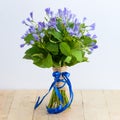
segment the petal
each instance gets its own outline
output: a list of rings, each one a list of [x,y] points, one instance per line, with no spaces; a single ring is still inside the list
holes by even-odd
[[[94,39],[98,37],[94,34],[92,37],[92,39]]]
[[[30,42],[31,45],[35,43],[34,42],[32,39]]]
[[[36,34],[32,34],[35,40],[39,40],[39,36]]]
[[[25,42],[24,44],[21,44],[20,46],[22,49],[25,45]]]
[[[30,16],[33,20],[33,12],[30,12]]]
[[[83,24],[87,19],[85,16],[83,19]]]
[[[46,8],[45,10],[46,14],[49,14],[50,12],[50,8]]]
[[[44,33],[40,33],[40,35],[42,38],[46,35]]]
[[[30,18],[25,19],[29,22],[31,22]]]

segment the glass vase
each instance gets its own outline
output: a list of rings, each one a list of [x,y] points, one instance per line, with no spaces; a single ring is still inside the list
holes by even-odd
[[[55,90],[53,88],[52,92],[48,106],[48,108],[56,108],[60,105],[62,105],[63,108],[68,102],[69,101],[68,98],[66,86],[65,86],[61,88],[59,87],[63,86],[64,83],[62,82],[57,82],[56,85],[59,90],[60,93],[63,99],[63,101],[62,103],[56,94]],[[67,67],[65,66],[57,68],[53,68],[53,72],[58,72],[62,73],[67,71]],[[60,80],[64,79],[61,74],[60,76]]]

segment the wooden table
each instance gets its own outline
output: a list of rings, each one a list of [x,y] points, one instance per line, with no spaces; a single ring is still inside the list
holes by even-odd
[[[71,109],[69,109],[62,113],[54,115],[51,115],[46,112],[46,106],[48,102],[49,96],[45,99],[39,108],[35,111],[34,112],[33,108],[38,95],[43,96],[46,91],[47,90],[0,90],[0,120],[120,120],[120,90],[105,90],[107,91],[101,90],[74,90],[74,100],[72,104]]]

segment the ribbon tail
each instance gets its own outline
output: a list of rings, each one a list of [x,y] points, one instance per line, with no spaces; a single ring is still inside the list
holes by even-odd
[[[39,105],[40,100],[40,96],[39,96],[36,103],[34,107],[34,110],[36,110],[36,109],[40,104]]]
[[[56,83],[56,81],[54,81],[50,87],[48,92],[43,96],[41,100],[40,101],[40,96],[39,96],[37,101],[34,107],[34,110],[36,110],[45,98],[49,93]]]

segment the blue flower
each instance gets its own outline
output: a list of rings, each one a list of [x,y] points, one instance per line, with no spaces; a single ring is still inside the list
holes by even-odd
[[[90,31],[91,30],[95,30],[95,25],[96,27],[95,23],[92,24],[88,27],[91,27]]]
[[[25,34],[25,38],[30,32],[30,31],[26,31]]]
[[[93,49],[97,49],[98,47],[98,45],[94,45],[93,48]]]
[[[29,26],[24,19],[22,22],[22,24],[26,24],[25,25]]]
[[[84,17],[82,22],[84,23],[87,19],[88,18]]]
[[[23,19],[22,24],[26,24],[25,19],[24,21]]]
[[[51,17],[53,16],[53,12],[49,9],[51,8],[46,8],[45,11],[48,16]]]
[[[44,28],[46,27],[44,22],[38,22],[38,30],[40,31]]]
[[[69,22],[72,18],[72,16],[71,11],[70,11],[65,8],[64,8],[63,12],[61,9],[58,9],[58,11],[57,16],[61,18],[63,23],[64,23],[65,26],[68,20]]]
[[[33,39],[32,41],[31,39],[30,44],[33,45],[34,43]]]
[[[71,11],[70,11],[65,8],[64,7],[63,15],[67,20],[71,14]]]
[[[69,11],[65,8],[64,7],[63,15],[67,20],[68,18]]]
[[[30,12],[30,16],[33,20],[33,12]]]
[[[39,25],[43,28],[45,28],[45,23],[43,22],[38,22]]]
[[[36,33],[36,28],[34,26],[30,26],[29,31],[31,33]]]
[[[56,29],[57,28],[56,25],[56,18],[54,17],[55,18],[51,18],[48,24],[48,27],[52,27]]]
[[[68,18],[68,20],[69,22],[72,18],[72,14],[70,14]]]
[[[21,44],[20,46],[22,49],[25,45],[25,42],[24,44]]]
[[[76,34],[77,33],[79,32],[79,26],[76,24],[75,23],[73,30]]]
[[[37,34],[33,34],[31,35],[35,38],[34,39],[38,41],[39,40],[39,36]]]
[[[73,29],[68,27],[67,30],[70,35],[74,35],[74,33]]]
[[[63,18],[62,21],[65,26],[67,22],[66,19],[66,18]]]
[[[94,34],[92,37],[92,39],[96,39],[98,37]]]
[[[67,10],[65,7],[63,12],[65,16],[66,15],[68,11]]]
[[[97,46],[95,42],[94,41],[91,45],[90,49],[92,53],[93,50],[98,48],[98,44]]]
[[[84,36],[86,36],[90,37],[91,35],[92,34],[88,33]]]
[[[46,14],[49,14],[50,12],[50,8],[46,8],[45,10]]]
[[[21,35],[21,39],[24,39],[25,38],[24,34],[22,37]]]
[[[74,23],[76,24],[79,23],[79,20],[76,18]]]
[[[74,36],[81,37],[80,28],[80,24],[78,20],[79,19],[75,19],[73,28],[67,27],[68,34],[69,32],[70,34],[70,35]]]
[[[61,17],[63,16],[63,13],[61,9],[58,9],[58,16]]]
[[[46,35],[44,33],[40,33],[40,37],[42,38]]]
[[[81,34],[79,30],[79,26],[75,25],[74,28],[69,28],[68,26],[67,30],[70,35],[73,36],[81,37]]]
[[[31,22],[30,18],[25,19],[29,22]]]

